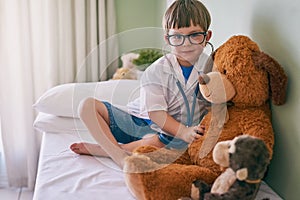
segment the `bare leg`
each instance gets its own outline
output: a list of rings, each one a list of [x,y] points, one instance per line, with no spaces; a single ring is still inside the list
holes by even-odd
[[[161,143],[158,137],[158,135],[154,134],[156,135],[152,134],[154,135],[148,135],[140,140],[136,141],[126,144],[122,144],[121,146],[124,150],[128,152],[132,152],[135,148],[142,146],[149,145],[155,146],[159,148],[161,148],[165,146],[163,143]]]
[[[88,129],[90,133],[94,138],[98,144],[86,143],[75,143],[70,146],[71,150],[78,154],[93,155],[98,156],[111,157],[122,169],[124,162],[124,158],[128,156],[134,149],[140,146],[147,145],[152,145],[158,147],[162,147],[165,145],[160,142],[157,135],[149,135],[140,140],[126,144],[120,145],[116,140],[110,130],[109,125],[109,118],[107,109],[105,105],[101,102],[97,100],[92,98],[88,98],[81,103],[80,108],[80,117],[83,122]]]
[[[124,163],[124,158],[128,155],[120,146],[112,134],[109,125],[109,121],[108,112],[106,106],[101,102],[95,99],[91,98],[87,98],[87,99],[83,101],[80,105],[80,117],[83,122],[93,137],[100,146],[98,147],[92,144],[85,143],[81,143],[73,144],[70,147],[75,153],[102,156],[108,156],[122,168]]]
[[[70,149],[74,152],[78,154],[85,155],[89,155],[105,157],[109,157],[105,151],[103,151],[103,150],[99,144],[97,144],[81,142],[82,143],[73,143],[70,147]]]
[[[104,151],[103,150],[100,145],[91,143],[86,143],[82,142],[84,143],[75,143],[70,146],[70,149],[76,153],[78,154],[87,155],[101,156],[105,157],[109,157],[109,155]],[[131,152],[136,148],[140,146],[149,145],[155,146],[160,148],[164,147],[164,143],[163,145],[159,140],[157,135],[151,135],[140,140],[126,144],[122,144],[119,146],[127,152]]]

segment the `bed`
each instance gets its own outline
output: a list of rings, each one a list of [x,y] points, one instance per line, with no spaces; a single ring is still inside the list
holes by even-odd
[[[108,101],[117,106],[121,109],[125,109],[127,102],[135,98],[139,95],[139,80],[110,80],[96,83],[72,83],[60,85],[52,88],[45,92],[37,101],[33,107],[39,112],[33,126],[43,135],[37,176],[33,199],[36,200],[43,200],[62,199],[64,200],[105,199],[115,200],[113,199],[133,200],[135,199],[128,189],[124,180],[124,176],[121,170],[111,159],[91,156],[78,155],[69,150],[70,144],[82,141],[95,142],[89,134],[87,130],[78,117],[77,111],[80,101],[91,96],[99,99]],[[264,199],[277,200],[282,199],[263,181],[256,199],[260,200]]]

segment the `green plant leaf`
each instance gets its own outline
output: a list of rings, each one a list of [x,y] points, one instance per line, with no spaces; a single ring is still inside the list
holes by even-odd
[[[133,64],[137,65],[137,67],[138,69],[143,71],[150,65],[159,58],[163,56],[163,53],[162,55],[161,50],[155,49],[143,49],[137,52],[140,54],[138,58],[133,60]]]

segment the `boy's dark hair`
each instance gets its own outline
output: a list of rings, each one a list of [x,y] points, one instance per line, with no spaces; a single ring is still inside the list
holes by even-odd
[[[179,28],[188,27],[192,25],[191,22],[196,26],[197,25],[204,29],[205,33],[208,30],[211,22],[211,18],[208,10],[207,9],[200,1],[196,0],[175,0],[166,11],[163,20],[163,27],[167,33],[169,29],[175,28]]]

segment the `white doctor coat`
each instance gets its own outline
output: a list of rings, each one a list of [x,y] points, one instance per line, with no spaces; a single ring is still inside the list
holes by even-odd
[[[190,109],[191,109],[195,91],[198,84],[198,77],[200,73],[206,73],[212,70],[205,65],[208,59],[206,54],[202,53],[195,64],[187,82],[186,83],[179,64],[174,54],[167,54],[156,61],[146,69],[141,78],[141,83],[140,96],[134,101],[127,104],[129,113],[140,118],[149,119],[148,112],[162,110],[167,112],[176,120],[186,125],[187,119],[187,109],[182,95],[176,83],[177,79],[179,81],[188,101]],[[190,114],[193,120],[193,126],[198,125],[200,121],[200,118],[205,111],[205,106],[202,99],[198,98],[197,97],[195,107],[195,112]],[[198,91],[198,97],[200,95]]]

